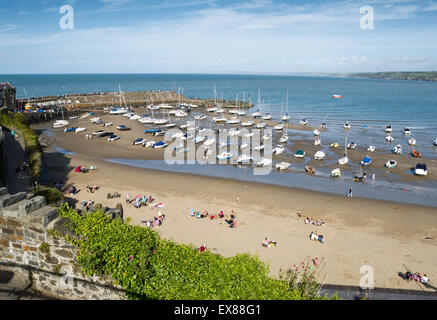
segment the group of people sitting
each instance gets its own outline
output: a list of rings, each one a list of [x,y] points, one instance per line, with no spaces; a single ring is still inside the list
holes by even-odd
[[[74,195],[78,193],[78,191],[76,187],[74,186],[72,186],[68,188],[64,193],[68,195]]]
[[[26,171],[28,169],[28,165],[27,162],[21,162],[16,164],[16,173],[23,172],[21,171]]]
[[[148,196],[142,196],[138,195],[132,200],[131,201],[130,196],[128,193],[126,196],[126,204],[129,205],[133,202],[134,202],[134,208],[138,209],[142,207],[143,206],[147,206],[147,204],[151,204],[155,200],[152,196],[146,197]]]
[[[192,217],[196,217],[196,219],[199,219],[210,218],[210,220],[218,219],[222,219],[226,216],[225,215],[222,210],[217,214],[209,214],[207,210],[204,210],[203,214],[199,211],[196,211],[193,209],[191,209],[190,216]],[[233,209],[231,212],[230,219],[225,219],[225,223],[227,223],[230,228],[235,228],[237,224],[236,223],[235,218],[236,220],[236,214]]]
[[[307,217],[306,217],[304,221],[305,224],[312,224],[316,226],[321,226],[325,224],[326,223],[322,220],[320,220],[314,221],[311,216]]]
[[[272,240],[270,240],[267,236],[262,242],[262,246],[265,247],[276,247],[277,243],[276,241]]]
[[[429,279],[425,273],[423,276],[419,273],[414,273],[414,274],[409,271],[407,271],[404,275],[404,280],[411,281],[417,281],[424,284],[428,284],[429,283]]]
[[[307,165],[305,168],[305,170],[306,172],[311,174],[315,174],[315,168],[314,170],[311,166]]]
[[[87,185],[87,192],[89,193],[93,193],[97,191],[97,190],[101,188],[95,185],[93,186]]]
[[[147,227],[153,228],[155,226],[161,226],[164,220],[165,220],[165,216],[166,215],[162,214],[161,210],[158,210],[158,217],[154,217],[154,220],[149,220],[142,222],[145,223]]]
[[[310,235],[310,240],[316,240],[320,242],[321,243],[323,243],[323,240],[324,236],[323,235],[319,235],[317,231],[313,231]]]
[[[81,205],[82,204],[84,207],[85,205],[87,209],[89,209],[93,206],[95,202],[91,200],[87,200],[89,201],[82,201]]]

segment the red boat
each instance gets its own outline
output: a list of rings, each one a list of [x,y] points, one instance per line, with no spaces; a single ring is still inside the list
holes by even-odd
[[[413,150],[411,154],[412,154],[413,157],[421,158],[422,156],[417,150]]]

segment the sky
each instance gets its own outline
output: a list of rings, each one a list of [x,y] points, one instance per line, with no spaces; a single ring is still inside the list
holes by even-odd
[[[0,74],[63,73],[301,73],[334,73],[396,71],[424,71],[437,70],[437,0],[343,0],[337,1],[301,0],[102,0],[0,0]],[[60,8],[68,4],[73,10],[73,20],[65,20],[66,12],[60,13]],[[64,17],[64,22],[75,21],[72,29],[61,28],[60,20]],[[364,6],[373,10],[373,28],[362,27],[371,26],[370,11],[359,11]]]

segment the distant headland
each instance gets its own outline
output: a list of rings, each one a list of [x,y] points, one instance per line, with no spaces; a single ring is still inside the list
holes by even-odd
[[[437,71],[433,71],[431,72],[387,72],[365,73],[361,73],[351,74],[350,76],[354,77],[365,78],[376,79],[399,80],[425,81],[433,81],[431,82],[437,81]]]

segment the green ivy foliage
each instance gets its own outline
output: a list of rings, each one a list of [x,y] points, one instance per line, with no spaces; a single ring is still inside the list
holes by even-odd
[[[123,223],[120,219],[112,220],[99,211],[82,216],[65,205],[59,211],[60,216],[68,219],[71,230],[79,236],[79,240],[67,239],[76,245],[79,249],[77,260],[83,271],[90,276],[97,275],[110,275],[125,289],[131,299],[179,300],[308,300],[326,298],[307,294],[301,290],[290,289],[288,281],[269,278],[269,267],[256,257],[244,254],[228,258],[207,251],[201,252],[192,246],[176,244],[175,242],[161,239],[156,231]]]

